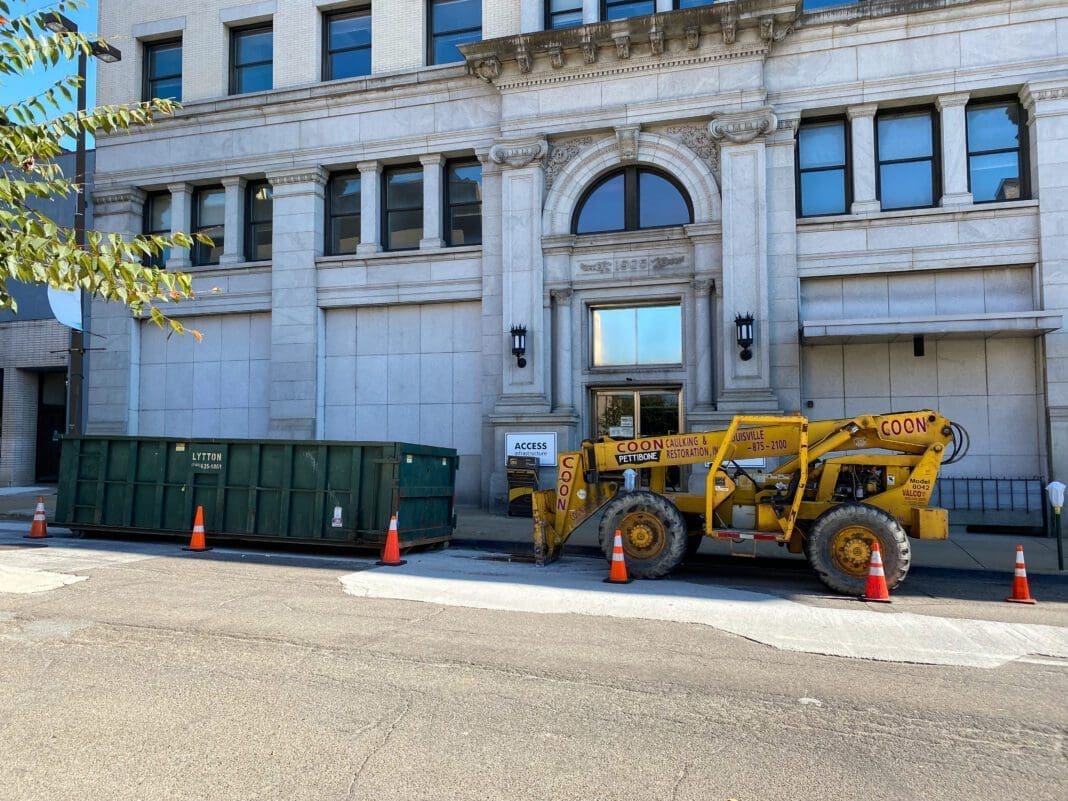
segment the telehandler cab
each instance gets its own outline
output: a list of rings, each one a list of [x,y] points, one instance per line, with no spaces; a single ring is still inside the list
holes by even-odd
[[[968,449],[967,431],[936,412],[925,410],[812,422],[801,416],[738,416],[723,430],[622,440],[583,441],[580,450],[559,455],[557,488],[533,493],[535,556],[538,565],[557,559],[573,530],[603,508],[599,531],[600,545],[610,560],[614,531],[620,530],[629,574],[639,579],[668,576],[688,555],[694,555],[704,536],[736,541],[776,541],[793,553],[804,553],[819,579],[837,593],[859,595],[864,591],[873,541],[879,541],[888,586],[893,589],[906,577],[911,559],[908,538],[945,539],[948,535],[948,511],[928,506],[941,465],[960,460]],[[669,491],[666,483],[669,467],[708,465],[704,493]],[[761,457],[776,465],[764,473],[748,469],[739,463]],[[648,485],[640,489],[632,471],[648,471]]]

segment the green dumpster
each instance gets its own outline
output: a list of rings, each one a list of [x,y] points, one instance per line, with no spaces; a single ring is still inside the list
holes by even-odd
[[[450,540],[455,524],[453,499],[457,458],[456,450],[397,442],[272,441],[82,436],[68,436],[63,439],[55,523],[77,531],[189,535],[197,505],[203,507],[208,537],[250,541],[279,541],[381,548],[392,514],[397,513],[401,548]]]

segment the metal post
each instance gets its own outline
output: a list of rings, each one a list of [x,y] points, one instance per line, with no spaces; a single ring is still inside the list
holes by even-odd
[[[1058,571],[1064,571],[1064,555],[1062,533],[1060,507],[1055,510],[1055,523],[1057,539]]]
[[[69,347],[67,401],[67,434],[82,434],[84,423],[84,380],[85,330],[88,325],[88,317],[84,294],[80,293],[83,330],[71,330]],[[85,192],[86,152],[86,140],[84,128],[79,126],[76,139],[75,162],[75,181],[78,186],[75,209],[74,223],[77,247],[84,249],[86,242],[85,222],[86,204]],[[80,81],[77,93],[77,113],[81,114],[86,108],[87,57],[84,51],[79,51],[78,62],[78,74]]]

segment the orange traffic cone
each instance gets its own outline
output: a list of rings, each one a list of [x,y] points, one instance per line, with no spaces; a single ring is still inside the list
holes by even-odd
[[[203,506],[198,506],[196,512],[194,524],[189,546],[183,546],[183,550],[198,552],[212,550],[206,546],[203,516]]]
[[[46,516],[43,497],[39,495],[37,502],[34,515],[29,534],[24,536],[26,538],[39,539],[52,537],[47,532]]]
[[[1037,601],[1031,597],[1026,572],[1023,549],[1023,545],[1017,545],[1014,576],[1012,592],[1012,596],[1004,600],[1010,602],[1035,605]]]
[[[377,565],[386,566],[398,566],[406,564],[406,560],[402,560],[400,556],[397,514],[392,514],[387,535],[380,560],[376,562]]]
[[[621,534],[617,528],[614,535],[613,551],[610,566],[609,576],[603,581],[607,583],[626,584],[632,581],[628,575],[625,562]]]
[[[865,592],[861,600],[890,603],[891,601],[886,583],[880,548],[878,542],[873,542],[869,567],[869,573]]]

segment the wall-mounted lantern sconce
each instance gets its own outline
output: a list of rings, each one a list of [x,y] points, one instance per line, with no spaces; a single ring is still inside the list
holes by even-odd
[[[750,349],[754,342],[754,317],[750,312],[743,315],[736,315],[735,319],[737,344],[741,349],[740,357],[742,361],[747,361],[751,359],[753,355]]]
[[[521,325],[511,327],[512,354],[517,358],[517,367],[524,368],[527,363],[525,356],[527,345],[526,341],[527,333],[526,327]]]

